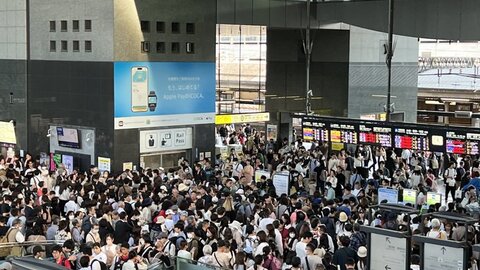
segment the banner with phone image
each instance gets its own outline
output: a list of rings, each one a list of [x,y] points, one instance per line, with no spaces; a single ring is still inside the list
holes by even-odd
[[[114,105],[115,129],[126,129],[178,125],[201,124],[214,123],[216,91],[215,78],[215,62],[115,62],[114,67]]]

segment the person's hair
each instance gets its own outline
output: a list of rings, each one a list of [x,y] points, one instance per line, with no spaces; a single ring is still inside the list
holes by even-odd
[[[257,234],[258,239],[259,237],[259,241],[260,243],[264,242],[267,242],[268,238],[267,237],[267,233],[266,235],[265,231],[259,231]]]
[[[212,247],[209,245],[205,245],[202,250],[205,255],[211,255],[212,253]]]
[[[301,259],[298,257],[294,257],[291,262],[292,267],[300,267],[301,263]]]
[[[63,244],[63,247],[68,249],[73,250],[75,249],[75,244],[73,240],[72,239],[68,239],[70,240],[66,240]]]
[[[307,238],[313,238],[313,236],[312,232],[308,231],[306,231],[302,236],[302,238],[306,239]]]
[[[135,258],[137,255],[136,251],[132,250],[133,251],[129,251],[128,259],[130,260],[131,259]]]
[[[97,243],[93,243],[92,248],[99,247],[97,248],[101,248],[101,247],[100,243],[96,242]]]
[[[263,256],[261,255],[256,255],[254,258],[254,268],[255,270],[259,269],[257,267],[262,265],[263,261]]]
[[[89,265],[90,260],[89,256],[82,256],[80,259],[80,266],[83,267],[88,267]]]
[[[235,265],[245,265],[246,258],[247,258],[245,253],[243,252],[238,252],[237,254],[236,252],[235,261]]]
[[[341,243],[343,247],[348,247],[350,243],[350,238],[347,236],[344,235],[339,238],[340,242]]]
[[[179,246],[182,251],[185,247],[187,247],[187,241],[183,240],[181,240]]]
[[[58,245],[56,245],[52,248],[52,252],[54,251],[58,251],[56,252],[62,253],[62,246]]]
[[[352,257],[347,257],[346,262],[345,264],[350,266],[353,265],[354,267],[355,263],[355,259],[351,258]]]
[[[312,254],[315,250],[315,245],[311,243],[307,244],[306,247],[310,249],[312,252]]]

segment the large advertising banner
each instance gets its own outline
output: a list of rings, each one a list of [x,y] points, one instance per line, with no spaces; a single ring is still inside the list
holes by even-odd
[[[127,129],[178,125],[201,124],[214,123],[215,115],[215,63],[211,62],[115,62],[114,67],[114,103],[115,129]]]

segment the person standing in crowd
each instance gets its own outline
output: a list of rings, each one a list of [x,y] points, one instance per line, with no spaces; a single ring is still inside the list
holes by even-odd
[[[455,164],[454,162],[450,162],[448,167],[445,171],[444,175],[445,183],[445,203],[446,201],[447,203],[449,194],[451,194],[452,200],[455,201],[455,192],[456,180],[455,182],[457,171],[455,168]]]

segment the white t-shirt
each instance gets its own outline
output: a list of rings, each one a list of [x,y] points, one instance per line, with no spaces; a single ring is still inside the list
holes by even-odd
[[[192,255],[189,251],[183,250],[179,250],[177,256],[180,258],[188,259],[191,260],[192,259]]]
[[[296,253],[296,257],[303,258],[306,256],[306,251],[305,251],[307,244],[302,241],[300,241],[296,244],[295,249]]]

